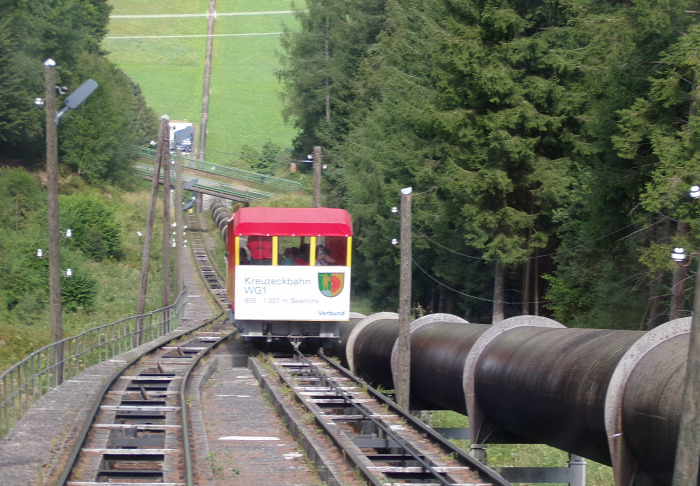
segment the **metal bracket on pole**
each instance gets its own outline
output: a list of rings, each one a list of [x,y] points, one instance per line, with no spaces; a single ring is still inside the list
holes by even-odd
[[[470,453],[475,459],[484,464],[486,464],[486,459],[487,455],[486,448],[486,444],[471,443],[470,446]]]

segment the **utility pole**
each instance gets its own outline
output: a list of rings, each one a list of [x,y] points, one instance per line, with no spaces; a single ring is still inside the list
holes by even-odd
[[[176,157],[175,161],[176,167],[174,201],[173,205],[175,212],[175,259],[173,285],[176,297],[180,295],[183,287],[182,272],[182,258],[183,238],[184,224],[183,220],[182,191],[182,167],[183,161],[182,152],[180,148],[182,142],[190,138],[194,139],[194,127],[190,125],[174,133],[174,141],[176,148]]]
[[[700,269],[697,270],[696,276],[688,355],[679,431],[673,478],[673,486],[688,486],[698,484],[698,479],[700,455]]]
[[[313,183],[314,190],[313,191],[313,207],[317,208],[321,207],[321,161],[322,157],[321,152],[321,146],[315,146],[313,152],[313,168],[314,172]]]
[[[164,157],[161,162],[163,171],[163,258],[162,262],[163,272],[162,307],[166,308],[169,304],[170,272],[171,236],[170,214],[171,210],[170,205],[170,178],[170,168],[171,164],[170,157],[170,147],[169,126],[168,129],[168,140],[164,144],[168,148],[162,152]],[[166,310],[163,326],[167,326],[168,316]]]
[[[60,232],[59,207],[58,156],[56,94],[56,62],[52,59],[47,59],[44,64],[45,68],[45,93],[46,127],[47,196],[48,210],[49,274],[50,323],[51,341],[57,343],[55,359],[56,363],[56,385],[61,384],[63,380],[63,363],[64,359],[62,319],[61,288]]]
[[[169,117],[164,114],[161,118],[157,144],[157,150],[153,177],[152,190],[146,230],[144,237],[144,247],[142,256],[140,289],[138,297],[137,312],[137,327],[134,345],[137,346],[141,344],[141,339],[143,327],[143,315],[145,311],[145,305],[147,288],[148,272],[150,254],[158,187],[162,160],[169,156],[169,148],[166,144],[167,136],[169,133]]]
[[[98,83],[92,79],[87,80],[65,99],[65,106],[57,112],[56,99],[56,62],[49,58],[44,62],[45,70],[45,97],[44,102],[46,113],[46,142],[47,188],[49,275],[50,323],[51,339],[53,343],[58,343],[55,348],[55,382],[57,386],[63,382],[63,365],[64,357],[62,319],[61,286],[60,230],[59,211],[58,150],[58,144],[57,131],[60,118],[72,109],[76,109],[98,88]]]
[[[183,230],[182,187],[182,153],[178,148],[176,158],[176,177],[174,197],[174,203],[173,203],[175,214],[176,234],[175,259],[173,283],[174,287],[173,291],[176,297],[180,295],[183,286],[182,281]]]
[[[495,263],[494,280],[494,294],[492,310],[492,325],[504,320],[504,304],[505,298],[504,293],[505,289],[504,287],[505,283],[504,268],[502,263],[498,259]]]
[[[398,405],[406,410],[410,408],[410,371],[411,367],[410,350],[410,325],[412,278],[411,266],[412,260],[412,232],[411,201],[412,187],[401,189],[400,253],[400,279],[399,302],[398,371],[398,382],[396,386],[396,395]]]

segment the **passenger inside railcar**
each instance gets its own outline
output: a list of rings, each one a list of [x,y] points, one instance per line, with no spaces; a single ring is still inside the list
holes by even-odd
[[[289,247],[284,250],[284,251],[280,260],[280,265],[297,265],[297,264],[293,258],[293,247]]]
[[[305,261],[307,266],[310,259],[310,244],[308,243],[302,243],[299,248],[299,258]]]
[[[296,265],[307,265],[309,264],[308,259],[304,259],[300,248],[294,247],[292,249],[292,258]]]
[[[327,264],[345,266],[347,263],[347,238],[343,237],[330,237],[325,237],[325,241],[323,241],[322,245],[330,258],[335,262]]]
[[[331,251],[326,247],[322,245],[317,245],[316,250],[316,266],[322,266],[337,265],[337,261],[333,259],[331,255]]]
[[[278,260],[278,265],[308,265],[308,259],[302,256],[302,251],[300,248],[304,241],[304,237],[290,236],[278,236],[278,246],[280,253]]]
[[[268,236],[249,236],[247,243],[248,250],[250,251],[250,259],[249,263],[253,265],[272,265],[272,237]]]
[[[245,265],[249,264],[249,259],[248,254],[245,248],[241,247],[239,250],[239,264],[241,265]]]

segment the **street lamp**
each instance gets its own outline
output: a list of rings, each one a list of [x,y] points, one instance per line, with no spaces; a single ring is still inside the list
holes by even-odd
[[[57,114],[56,105],[56,62],[52,59],[48,59],[44,62],[45,70],[45,97],[44,101],[46,112],[46,147],[48,222],[49,251],[52,256],[49,261],[49,284],[51,340],[55,343],[60,342],[63,338],[61,300],[60,236],[58,192],[58,145],[57,128],[60,118],[70,110],[78,108],[94,91],[99,85],[92,79],[88,80],[65,99],[65,105]],[[56,385],[63,382],[63,346],[58,344],[56,352]]]

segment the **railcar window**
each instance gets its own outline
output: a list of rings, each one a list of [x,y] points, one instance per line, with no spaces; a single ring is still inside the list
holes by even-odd
[[[317,245],[319,244],[323,246],[330,257],[335,261],[334,265],[338,265],[345,266],[347,261],[347,238],[343,237],[326,237],[317,239]]]
[[[247,247],[249,251],[249,263],[253,265],[272,265],[272,236],[248,236],[247,243]]]
[[[305,238],[286,236],[281,236],[278,238],[279,260],[278,258],[279,265],[309,265],[308,254],[308,244],[304,246]]]
[[[311,243],[314,242],[314,261],[320,265],[338,265],[343,266],[347,265],[348,237],[327,237],[319,236],[314,238],[293,236],[248,236],[241,237],[240,254],[240,265],[294,265],[298,266],[309,265],[311,260]],[[327,263],[320,263],[319,258],[319,251],[321,251],[322,259]],[[276,249],[278,255],[273,255]],[[274,240],[278,241],[276,246]]]

